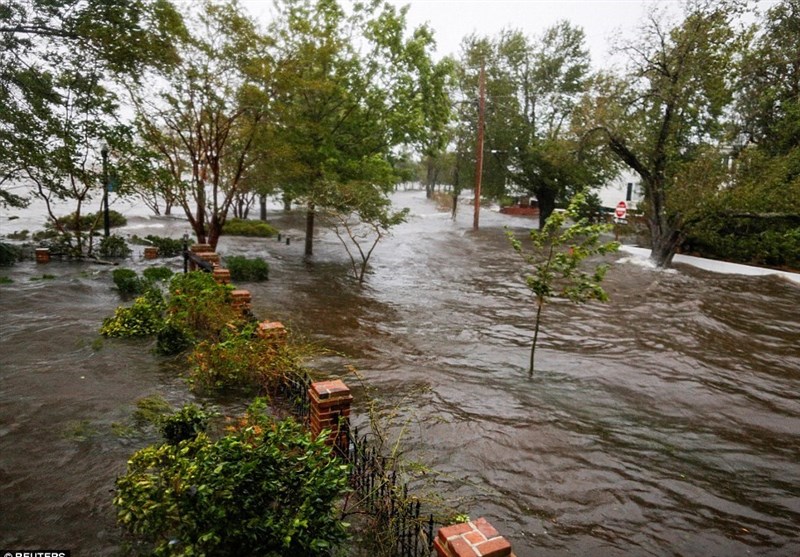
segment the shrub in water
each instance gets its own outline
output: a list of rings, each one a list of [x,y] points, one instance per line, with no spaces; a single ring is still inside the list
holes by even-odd
[[[164,309],[163,299],[158,291],[148,290],[145,295],[138,297],[130,307],[120,307],[116,309],[114,316],[105,319],[100,330],[100,334],[107,337],[142,337],[156,334],[163,326],[163,320],[162,313]]]
[[[104,224],[104,218],[101,210],[100,212],[86,214],[81,216],[79,221],[81,231],[87,231],[93,227],[98,228],[102,228]],[[119,227],[127,225],[127,220],[125,216],[114,210],[109,210],[109,221],[110,227]],[[59,223],[67,230],[72,231],[76,231],[76,213],[74,212],[66,216],[58,218]],[[49,223],[45,226],[52,228],[53,224]]]
[[[255,282],[268,280],[269,268],[267,262],[259,258],[250,259],[243,256],[227,256],[225,259],[225,265],[230,271],[232,281]]]
[[[134,295],[143,293],[146,288],[145,282],[140,279],[135,271],[125,268],[114,269],[112,273],[113,281],[120,293],[127,295]]]
[[[168,319],[163,328],[158,332],[156,349],[158,353],[167,356],[171,356],[179,354],[191,346],[192,342],[191,336],[182,328]]]
[[[223,234],[235,236],[258,237],[272,237],[276,235],[278,231],[266,222],[260,221],[240,219],[229,219],[223,227]]]
[[[166,237],[162,237],[153,235],[148,235],[146,238],[146,244],[154,246],[158,248],[158,253],[159,257],[174,257],[180,255],[183,251],[183,241],[180,239],[174,239]]]
[[[233,287],[218,284],[210,273],[191,272],[186,274],[175,275],[170,282],[170,296],[167,308],[167,314],[169,321],[181,330],[191,332],[192,336],[198,339],[216,339],[222,330],[230,324],[242,321],[241,313],[234,309],[230,304],[230,293]]]
[[[210,415],[194,404],[189,404],[184,406],[181,410],[164,418],[161,428],[161,432],[165,440],[170,444],[177,445],[182,441],[193,439],[206,431]]]
[[[101,240],[98,251],[101,257],[108,258],[123,258],[127,257],[131,254],[131,250],[127,245],[126,241],[121,236],[112,235]]]
[[[346,539],[346,526],[338,508],[338,502],[347,489],[348,467],[333,457],[323,437],[314,440],[303,426],[291,420],[274,422],[259,409],[252,409],[241,428],[215,441],[203,433],[174,445],[168,443],[139,450],[129,459],[127,473],[117,480],[114,501],[119,522],[126,530],[147,544],[152,555],[212,555],[317,556],[330,555],[333,549]]]
[[[14,264],[19,259],[20,253],[19,249],[12,245],[0,242],[0,266],[9,266]]]
[[[148,268],[143,271],[143,276],[148,282],[153,283],[160,281],[166,281],[170,279],[174,274],[172,270],[166,267],[162,266],[152,267]]]

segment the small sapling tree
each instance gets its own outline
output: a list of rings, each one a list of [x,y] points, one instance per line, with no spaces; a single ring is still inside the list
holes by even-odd
[[[521,241],[508,229],[506,233],[513,248],[531,268],[525,278],[527,286],[533,294],[536,302],[536,313],[534,325],[534,333],[530,355],[530,375],[534,370],[534,359],[543,307],[550,297],[565,298],[577,303],[593,300],[607,301],[608,297],[600,285],[608,268],[606,264],[599,264],[590,270],[582,262],[592,256],[605,254],[616,251],[620,245],[616,242],[602,243],[601,235],[609,228],[601,224],[590,224],[588,220],[579,216],[586,201],[585,195],[580,193],[573,198],[566,212],[554,212],[541,230],[530,229],[531,251],[526,251]],[[568,217],[573,223],[566,227]]]

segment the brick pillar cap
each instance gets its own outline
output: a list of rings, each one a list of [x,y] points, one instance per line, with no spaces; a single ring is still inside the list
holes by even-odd
[[[328,380],[311,383],[310,390],[315,397],[319,400],[345,398],[350,395],[350,388],[342,381],[337,379],[335,380]]]

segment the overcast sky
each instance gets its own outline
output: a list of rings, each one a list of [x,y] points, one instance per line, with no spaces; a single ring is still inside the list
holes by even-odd
[[[608,48],[612,39],[621,34],[626,37],[633,37],[640,20],[647,12],[647,6],[654,3],[641,0],[388,0],[397,7],[409,5],[408,20],[409,28],[426,23],[434,29],[438,55],[458,55],[461,39],[472,33],[493,36],[505,28],[519,29],[532,36],[537,36],[561,19],[565,19],[584,28],[593,62],[598,67],[608,60]],[[242,5],[253,15],[263,22],[269,21],[273,0],[241,0]],[[654,0],[659,4],[676,10],[680,4],[680,0]]]

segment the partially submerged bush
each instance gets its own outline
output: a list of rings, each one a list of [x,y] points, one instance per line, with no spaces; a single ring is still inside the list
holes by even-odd
[[[180,442],[196,438],[200,434],[206,432],[209,420],[212,416],[199,407],[193,404],[188,404],[178,411],[163,418],[161,425],[161,434],[168,443],[177,446]]]
[[[16,247],[12,245],[0,242],[0,266],[8,266],[12,265],[18,261],[20,256],[20,250]]]
[[[66,230],[74,232],[78,229],[78,223],[80,226],[80,230],[85,231],[104,227],[104,218],[102,210],[97,212],[83,215],[78,220],[75,212],[57,219],[59,224]],[[126,217],[117,211],[109,210],[109,223],[110,227],[119,227],[128,225]],[[49,229],[54,227],[53,223],[47,223],[46,225]]]
[[[104,237],[101,241],[98,250],[99,256],[106,258],[124,258],[129,256],[132,252],[123,238],[116,235],[112,235],[108,237]]]
[[[154,246],[158,248],[158,253],[159,257],[174,257],[182,254],[183,250],[183,241],[180,239],[175,239],[167,237],[163,237],[152,235],[147,235],[142,243],[146,245]]]
[[[127,473],[117,479],[114,500],[120,524],[130,533],[149,545],[153,555],[211,555],[316,556],[329,555],[331,550],[346,539],[346,526],[338,509],[338,501],[347,489],[348,467],[333,458],[323,436],[314,441],[303,426],[291,420],[275,422],[263,413],[263,407],[253,406],[241,428],[215,441],[203,433],[176,444],[167,443],[138,450],[129,461]]]
[[[260,221],[241,219],[229,219],[223,227],[223,234],[226,235],[252,237],[272,237],[277,235],[278,231],[266,222]]]
[[[218,284],[210,273],[192,272],[191,273],[175,275],[170,284],[167,314],[169,321],[178,328],[190,333],[196,340],[217,339],[223,329],[242,320],[241,314],[230,305],[230,293],[233,287]]]
[[[242,256],[225,256],[225,264],[231,274],[231,279],[235,281],[250,282],[256,282],[268,280],[269,268],[267,262],[260,258],[249,258]]]
[[[297,371],[300,359],[287,344],[254,336],[252,327],[247,327],[243,330],[227,332],[219,342],[204,341],[198,344],[189,358],[192,368],[190,374],[190,379],[195,387],[207,391],[222,391],[235,389],[258,390],[276,382],[280,378]]]
[[[167,267],[161,266],[151,267],[147,268],[143,271],[143,275],[146,280],[151,283],[162,281],[166,281],[170,279],[174,274],[172,270]]]
[[[119,292],[125,295],[135,295],[143,293],[147,286],[146,282],[141,279],[134,270],[123,268],[117,268],[112,273],[112,278]]]
[[[129,307],[118,307],[113,316],[104,320],[100,330],[101,335],[108,337],[142,337],[156,334],[163,327],[164,321],[162,315],[164,308],[164,303],[159,292],[154,290],[148,290],[146,294],[135,299],[133,305]]]

